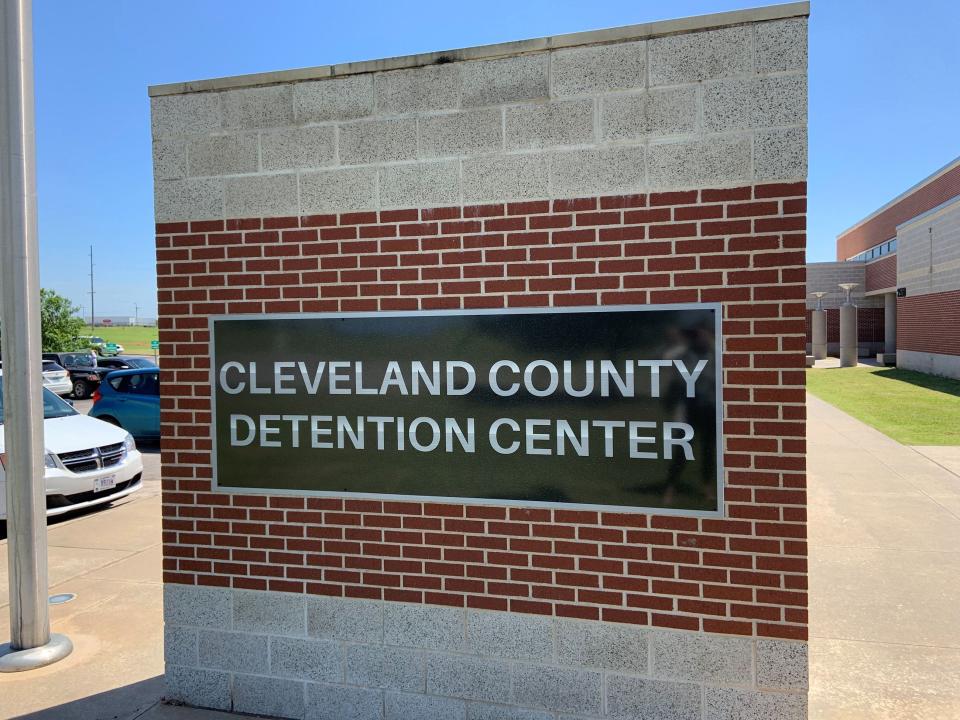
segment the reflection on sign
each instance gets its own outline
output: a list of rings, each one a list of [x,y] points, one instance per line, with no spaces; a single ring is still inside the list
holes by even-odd
[[[667,310],[650,307],[509,312],[314,315],[218,318],[211,321],[215,412],[215,480],[219,489],[439,497],[508,502],[543,502],[707,512],[720,511],[719,419],[720,387],[718,309],[713,306],[670,306]]]

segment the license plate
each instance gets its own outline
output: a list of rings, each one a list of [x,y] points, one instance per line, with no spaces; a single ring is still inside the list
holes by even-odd
[[[102,492],[102,491],[114,488],[116,484],[116,475],[110,475],[103,477],[94,479],[94,486],[93,488],[94,492]]]

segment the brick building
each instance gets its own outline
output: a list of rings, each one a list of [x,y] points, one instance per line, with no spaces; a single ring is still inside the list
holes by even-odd
[[[858,335],[861,355],[871,356],[879,352],[896,353],[897,366],[924,372],[960,378],[960,159],[959,157],[886,204],[837,237],[837,262],[808,264],[808,292],[821,290],[830,293],[823,304],[827,310],[829,350],[835,352],[839,343],[838,310],[842,295],[836,284],[840,282],[858,283],[853,295],[858,308]],[[808,310],[815,306],[814,299],[808,299]]]
[[[806,2],[456,51],[152,88],[159,317],[163,372],[162,425],[166,655],[169,697],[191,704],[286,717],[427,718],[806,717],[807,624],[804,363],[806,172]],[[212,487],[210,315],[633,305],[714,302],[722,309],[723,507],[712,516],[469,503],[225,492]]]

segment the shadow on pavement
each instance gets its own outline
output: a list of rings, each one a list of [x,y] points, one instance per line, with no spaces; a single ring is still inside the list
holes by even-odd
[[[133,720],[140,717],[152,707],[158,704],[165,690],[163,674],[152,678],[42,710],[22,715],[7,715],[7,717],[29,720]],[[14,708],[7,708],[5,712],[16,712]]]

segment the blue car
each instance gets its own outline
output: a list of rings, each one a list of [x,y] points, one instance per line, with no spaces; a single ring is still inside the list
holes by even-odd
[[[93,406],[88,415],[121,427],[138,439],[160,439],[160,397],[159,368],[154,367],[114,371],[108,374],[93,396]]]

